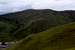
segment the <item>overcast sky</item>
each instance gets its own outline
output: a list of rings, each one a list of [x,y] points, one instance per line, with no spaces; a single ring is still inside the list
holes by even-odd
[[[0,13],[9,12],[11,12],[12,10],[12,12],[20,10],[18,11],[22,10],[27,9],[33,9],[31,8],[36,9],[48,9],[61,10],[75,10],[75,0],[0,0]]]

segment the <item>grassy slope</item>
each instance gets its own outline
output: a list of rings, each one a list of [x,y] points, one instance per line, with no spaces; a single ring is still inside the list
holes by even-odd
[[[34,35],[28,37],[22,40],[22,42],[18,44],[15,44],[17,45],[13,47],[6,50],[66,50],[64,49],[68,50],[67,49],[69,50],[69,49],[67,48],[73,48],[71,49],[70,50],[73,50],[74,50],[75,44],[75,23],[69,23],[71,24],[67,24],[53,28],[46,31],[40,33],[34,36]]]
[[[11,25],[11,23],[16,26],[15,27],[12,31],[10,31],[14,36],[15,39],[20,40],[23,38],[24,38],[30,34],[37,33],[44,31],[50,28],[51,27],[57,26],[58,25],[62,25],[68,23],[74,22],[75,20],[74,15],[75,17],[74,13],[75,14],[73,11],[68,11],[70,12],[66,11],[67,12],[63,11],[56,11],[48,9],[44,10],[33,10],[29,9],[31,10],[27,10],[19,12],[11,13],[0,16],[0,20],[4,21],[5,22],[6,21],[10,23]]]

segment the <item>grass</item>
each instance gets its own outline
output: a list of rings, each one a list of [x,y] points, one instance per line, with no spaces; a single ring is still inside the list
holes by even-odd
[[[6,49],[9,50],[68,50],[66,49],[70,50],[68,49],[73,50],[74,50],[75,46],[75,22],[73,23],[67,24],[60,26],[55,27],[51,29],[49,29],[46,31],[39,33],[36,35],[29,36],[21,41],[21,42],[17,44],[13,47]]]

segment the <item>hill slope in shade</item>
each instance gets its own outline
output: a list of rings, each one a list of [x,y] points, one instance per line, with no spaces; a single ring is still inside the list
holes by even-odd
[[[9,33],[12,37],[13,35],[13,40],[21,40],[21,39],[26,37],[27,36],[31,34],[35,34],[46,30],[53,27],[58,26],[69,23],[74,22],[75,22],[75,16],[74,18],[75,14],[75,13],[74,9],[72,12],[72,10],[62,11],[57,11],[49,9],[41,10],[35,10],[29,9],[31,10],[27,10],[19,12],[11,13],[3,15],[0,15],[0,21],[4,23],[8,24],[8,27],[9,25],[11,30],[8,30]],[[4,31],[1,31],[4,33],[5,30],[6,31],[7,30],[3,29]],[[11,28],[11,24],[12,26],[14,28]],[[4,34],[5,35],[7,33]]]
[[[3,19],[8,21],[14,25],[16,25],[15,29],[10,32],[15,35],[16,39],[17,38],[23,38],[29,35],[30,34],[34,33],[38,33],[46,30],[50,28],[51,27],[52,27],[65,24],[68,23],[74,22],[75,20],[74,15],[75,17],[75,11],[70,11],[72,10],[68,11],[55,11],[50,9],[40,10],[35,10],[29,9],[31,10],[27,10],[19,12],[11,13],[3,15],[0,16],[1,19],[0,20],[3,18]],[[24,36],[21,37],[21,34]],[[16,35],[20,35],[20,36],[18,36]]]
[[[14,47],[7,49],[8,50],[66,50],[71,49],[69,50],[74,50],[75,46],[75,23],[69,23],[71,24],[66,24],[61,26],[55,27],[51,29],[47,29],[49,30],[36,34],[38,35],[33,35],[28,37],[24,39],[19,43],[14,46]]]

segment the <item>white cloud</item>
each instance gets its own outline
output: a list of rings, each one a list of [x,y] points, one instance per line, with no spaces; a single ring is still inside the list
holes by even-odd
[[[34,2],[32,7],[36,9],[40,9],[49,8],[57,10],[58,10],[71,9],[74,7],[75,9],[74,5],[75,6],[74,4],[75,2],[74,0],[45,0],[41,1],[35,1],[35,4]],[[73,6],[73,7],[72,8],[72,6]]]
[[[5,13],[11,12],[20,11],[26,9],[32,8],[32,6],[29,2],[28,4],[28,0],[0,0],[0,14]]]
[[[30,8],[37,9],[48,9],[61,10],[70,9],[74,9],[75,11],[75,0],[0,0],[0,12],[8,12],[21,10]]]

